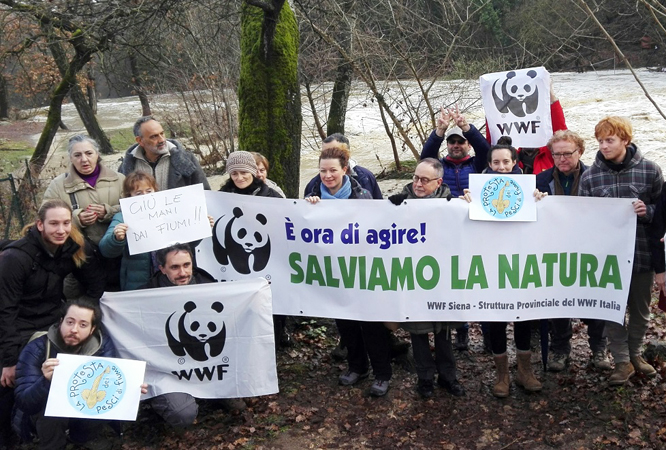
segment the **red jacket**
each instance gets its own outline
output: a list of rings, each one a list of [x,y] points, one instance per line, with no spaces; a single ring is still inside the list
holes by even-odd
[[[539,152],[536,156],[534,162],[533,172],[535,175],[551,168],[554,166],[554,161],[552,155],[547,146],[539,147]],[[551,118],[553,133],[560,130],[566,130],[567,128],[563,111],[559,100],[558,100],[550,104],[551,114]],[[486,138],[489,142],[491,141],[489,129],[486,121]],[[519,163],[522,170],[523,168],[523,164]],[[517,151],[520,152],[520,147]]]

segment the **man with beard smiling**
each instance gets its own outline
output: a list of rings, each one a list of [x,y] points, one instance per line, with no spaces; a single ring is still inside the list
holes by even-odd
[[[99,306],[87,300],[78,299],[70,301],[63,306],[60,322],[52,325],[46,333],[30,341],[20,354],[16,371],[16,409],[13,422],[18,425],[25,440],[31,434],[33,426],[39,440],[39,449],[62,449],[66,447],[68,428],[70,440],[78,444],[83,444],[93,437],[103,423],[97,420],[75,419],[56,417],[45,417],[44,414],[54,370],[60,363],[56,357],[58,353],[106,357],[115,357],[115,349],[110,339],[100,331],[101,313]]]
[[[207,179],[195,156],[184,148],[177,140],[165,138],[164,130],[159,122],[152,116],[143,116],[134,123],[133,131],[137,142],[128,149],[118,170],[122,174],[127,175],[134,171],[140,171],[155,176],[160,191],[202,183],[205,189],[210,189]]]

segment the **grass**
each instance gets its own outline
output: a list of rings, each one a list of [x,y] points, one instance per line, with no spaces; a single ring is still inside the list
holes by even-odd
[[[392,162],[386,169],[383,173],[377,175],[377,179],[385,180],[392,179],[403,179],[407,180],[411,178],[417,165],[418,161],[412,159],[408,159],[410,160],[401,161],[401,170],[399,171],[396,169],[395,162]]]
[[[24,160],[30,158],[35,148],[30,143],[23,141],[14,141],[0,140],[0,174],[4,174],[12,172],[24,166]]]
[[[107,131],[106,133],[110,141],[112,147],[115,151],[120,153],[124,153],[130,145],[136,143],[135,137],[131,128],[121,129]]]

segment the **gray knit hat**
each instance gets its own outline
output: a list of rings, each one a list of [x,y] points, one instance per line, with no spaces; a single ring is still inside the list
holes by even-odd
[[[250,172],[253,176],[257,176],[258,169],[255,160],[253,156],[250,152],[244,151],[234,151],[228,156],[226,166],[226,172],[230,173],[235,170],[240,171]]]

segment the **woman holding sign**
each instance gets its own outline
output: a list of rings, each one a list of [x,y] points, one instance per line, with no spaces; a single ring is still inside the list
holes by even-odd
[[[537,392],[541,390],[542,386],[535,376],[531,364],[531,320],[521,322],[514,322],[514,339],[516,346],[516,353],[518,369],[515,380],[518,385],[530,392]],[[510,381],[508,365],[507,340],[506,330],[507,322],[489,322],[489,328],[491,345],[497,372],[497,378],[492,392],[494,396],[501,398],[508,397],[510,390]],[[517,151],[511,144],[511,138],[503,136],[498,140],[498,144],[492,147],[488,155],[488,162],[489,166],[486,173],[493,174],[522,174],[521,170],[517,164]],[[469,189],[465,189],[462,197],[468,202],[472,202],[472,196]],[[537,201],[548,195],[537,190],[533,193]]]
[[[383,396],[387,393],[392,375],[390,351],[390,332],[382,322],[368,322],[351,320],[335,319],[341,339],[341,343],[347,347],[348,370],[339,377],[339,385],[350,386],[355,384],[362,379],[368,377],[368,356],[372,366],[375,378],[369,393],[374,396]],[[371,193],[361,187],[355,179],[347,175],[349,168],[349,151],[344,147],[339,145],[325,148],[320,155],[319,164],[320,182],[314,184],[312,191],[306,194],[305,200],[313,204],[317,203],[323,199],[372,199]]]

